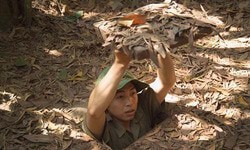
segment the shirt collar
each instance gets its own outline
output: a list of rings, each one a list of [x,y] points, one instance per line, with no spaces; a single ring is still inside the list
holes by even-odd
[[[138,138],[139,133],[139,129],[137,128],[140,128],[139,122],[143,116],[143,111],[141,107],[140,106],[139,104],[134,118],[131,123],[131,129],[133,133],[134,134],[135,134],[134,136]],[[114,129],[113,129],[117,134],[119,138],[123,135],[125,134],[126,130],[117,120],[112,118],[108,113],[107,115],[107,119],[108,123],[112,121],[114,125]],[[133,132],[137,131],[136,132],[136,133]]]
[[[107,121],[108,123],[112,123],[114,127],[114,128],[110,130],[114,130],[117,134],[119,138],[126,132],[126,130],[123,126],[122,128],[122,124],[121,126],[120,124],[117,120],[112,118],[108,113],[107,116]]]

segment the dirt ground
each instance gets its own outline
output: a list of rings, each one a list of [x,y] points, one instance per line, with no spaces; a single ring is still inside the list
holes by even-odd
[[[112,62],[112,51],[103,47],[101,41],[97,38],[93,23],[125,13],[131,12],[136,8],[158,2],[149,0],[141,2],[136,0],[130,1],[117,1],[107,0],[101,1],[51,0],[33,0],[34,15],[31,27],[18,26],[6,33],[0,33],[0,149],[84,149],[108,149],[108,147],[94,141],[81,130],[81,123],[84,119],[89,95],[94,86],[94,82],[100,70]],[[168,117],[152,131],[131,145],[126,149],[180,149],[207,150],[228,149],[243,150],[250,149],[250,52],[250,2],[246,0],[236,1],[218,0],[220,1],[178,0],[177,2],[185,7],[199,10],[206,15],[219,17],[225,25],[217,29],[218,33],[214,33],[195,42],[192,48],[187,45],[170,50],[177,57],[174,59],[177,83],[166,98],[168,110]],[[149,82],[155,75],[155,68],[149,60],[133,61],[129,69],[140,79]]]

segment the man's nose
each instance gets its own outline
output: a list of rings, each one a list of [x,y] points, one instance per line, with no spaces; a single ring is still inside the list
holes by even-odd
[[[132,105],[133,102],[133,98],[132,97],[128,97],[126,102],[126,106],[128,106]]]

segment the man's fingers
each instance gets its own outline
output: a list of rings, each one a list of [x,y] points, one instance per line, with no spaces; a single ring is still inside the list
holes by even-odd
[[[154,44],[154,50],[157,52],[164,58],[166,57],[166,51],[162,43],[157,43],[159,44]]]
[[[148,43],[148,50],[150,58],[157,67],[159,67],[159,63],[157,57],[157,55],[156,50],[155,52],[151,39]]]

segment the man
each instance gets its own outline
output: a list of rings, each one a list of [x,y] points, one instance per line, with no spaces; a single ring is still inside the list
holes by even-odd
[[[104,69],[102,73],[98,77],[96,85],[91,94],[89,100],[88,109],[83,127],[87,134],[88,134],[97,140],[104,142],[113,149],[121,149],[126,147],[140,137],[153,128],[155,119],[160,111],[160,106],[166,95],[174,84],[175,82],[175,76],[173,63],[168,53],[165,58],[157,54],[157,58],[159,63],[159,67],[157,70],[157,77],[152,84],[148,85],[135,79],[127,70],[131,59],[123,52],[115,50],[115,59],[111,67]]]

